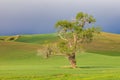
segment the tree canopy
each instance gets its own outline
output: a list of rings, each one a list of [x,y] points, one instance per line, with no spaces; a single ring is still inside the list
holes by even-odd
[[[92,41],[94,36],[94,34],[99,32],[98,27],[94,27],[94,26],[90,24],[94,24],[96,22],[95,18],[91,15],[86,14],[88,13],[79,12],[76,16],[75,19],[71,20],[72,21],[66,20],[58,20],[60,21],[56,22],[55,27],[58,31],[58,35],[62,41],[58,44],[59,51],[62,53],[67,55],[69,60],[70,60],[72,67],[75,67],[76,66],[76,62],[75,59],[72,58],[75,58],[75,55],[78,50],[80,50],[80,47],[82,43],[88,43]],[[73,64],[71,60],[73,60],[74,63]],[[90,26],[92,27],[87,27]]]

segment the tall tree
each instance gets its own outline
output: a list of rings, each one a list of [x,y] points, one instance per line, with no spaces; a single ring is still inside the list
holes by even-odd
[[[92,25],[92,27],[86,27],[96,22],[95,18],[92,16],[82,12],[79,12],[76,16],[76,18],[75,19],[71,21],[65,20],[61,20],[57,22],[56,21],[55,27],[58,31],[58,34],[61,40],[61,41],[57,47],[58,47],[59,52],[65,54],[67,57],[72,67],[72,68],[76,68],[76,54],[79,49],[80,51],[80,47],[83,43],[87,43],[92,41],[93,39],[94,34],[98,32],[98,29]]]

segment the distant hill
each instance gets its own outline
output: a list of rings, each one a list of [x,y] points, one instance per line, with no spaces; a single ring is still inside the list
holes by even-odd
[[[11,37],[9,36],[1,36],[0,39],[1,39],[0,42],[0,57],[1,61],[3,59],[8,59],[8,60],[12,58],[12,59],[17,58],[30,58],[37,55],[37,49],[40,49],[42,44],[51,42],[55,42],[59,41],[59,39],[57,35],[55,34],[37,34],[35,35],[20,35],[20,37],[14,41],[6,41],[2,40],[8,37]],[[120,56],[120,36],[119,34],[115,34],[102,32],[101,34],[95,37],[93,42],[88,44],[84,44],[84,51],[88,52],[92,52],[93,53],[106,55],[113,56]]]

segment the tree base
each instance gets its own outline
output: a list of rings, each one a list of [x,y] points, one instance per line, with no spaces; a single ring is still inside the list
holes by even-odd
[[[72,68],[77,68],[76,64],[75,53],[71,53],[73,54],[68,55],[68,59],[70,63]]]

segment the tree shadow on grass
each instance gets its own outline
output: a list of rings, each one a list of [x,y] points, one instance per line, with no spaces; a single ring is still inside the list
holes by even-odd
[[[91,53],[103,55],[109,56],[120,57],[120,52],[116,51],[90,51]]]
[[[79,68],[79,66],[76,68],[87,69],[93,69],[98,68],[96,69],[100,68],[98,69],[103,68],[115,68],[111,66],[80,66]]]
[[[101,69],[106,68],[107,69],[114,68],[116,67],[110,66],[77,66],[76,70],[77,69]],[[64,68],[73,69],[71,66],[65,66],[61,67]]]

